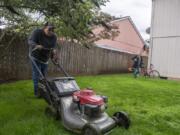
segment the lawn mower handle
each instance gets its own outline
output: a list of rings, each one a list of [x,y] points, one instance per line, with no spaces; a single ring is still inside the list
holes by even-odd
[[[50,51],[51,59],[52,63],[60,69],[66,77],[70,77],[70,75],[66,72],[62,66],[61,64],[60,66],[60,63],[55,61],[53,58],[52,50],[54,49],[50,48],[44,48],[44,47],[41,49],[48,50]],[[29,52],[29,56],[33,64],[36,68],[40,74],[40,75],[44,80],[45,78],[45,77],[40,70],[32,57],[30,53]],[[38,48],[34,48],[32,51],[32,52],[36,50]]]
[[[42,80],[44,80],[45,83],[48,89],[47,91],[51,94],[52,92],[52,90],[49,84],[45,75],[43,75],[43,74],[40,70],[36,63],[35,62],[35,61],[29,52],[29,57],[32,63],[38,71],[40,75]],[[51,96],[48,95],[49,100],[50,98],[49,103],[50,105],[54,105],[53,104]],[[57,98],[57,97],[56,96],[56,98]]]
[[[57,63],[54,59],[53,61],[53,58],[51,58],[52,63],[60,69],[66,77],[70,77],[70,76],[64,69],[58,61]]]
[[[35,61],[29,52],[29,57],[32,63],[38,71],[41,77],[41,78],[46,80],[46,78],[40,70],[36,63],[35,62]]]

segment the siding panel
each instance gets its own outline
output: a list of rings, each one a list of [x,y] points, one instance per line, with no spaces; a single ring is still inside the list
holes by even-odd
[[[153,0],[152,22],[151,39],[150,54],[149,61],[149,65],[151,62],[160,73],[163,76],[167,77],[180,78],[180,59],[179,61],[180,55],[180,26],[179,28],[180,20],[180,0]]]
[[[180,27],[176,27],[180,24],[180,5],[180,0],[155,0],[154,10],[155,10],[154,14],[153,27],[154,28],[153,33],[153,37],[159,37],[176,36],[180,36]]]
[[[161,39],[162,38],[158,39],[154,39],[153,42],[152,62],[151,62],[160,73],[163,76],[178,78],[180,78],[180,59],[179,61],[180,55],[180,47],[179,42],[180,44],[180,38],[165,38]]]

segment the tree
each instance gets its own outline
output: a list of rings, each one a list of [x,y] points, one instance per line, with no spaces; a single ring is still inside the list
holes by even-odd
[[[49,21],[54,23],[57,27],[56,31],[59,36],[62,36],[73,41],[77,41],[82,44],[88,44],[93,42],[97,38],[93,38],[93,40],[88,40],[94,36],[92,32],[92,27],[96,25],[102,25],[107,31],[110,35],[110,29],[114,29],[107,23],[112,19],[107,15],[99,12],[100,6],[105,4],[109,0],[0,0],[0,13],[1,19],[0,17],[1,24],[8,30],[16,32],[25,34],[30,32],[34,27],[42,25],[45,21]]]

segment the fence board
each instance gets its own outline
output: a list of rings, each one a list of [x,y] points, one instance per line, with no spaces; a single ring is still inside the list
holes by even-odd
[[[89,49],[85,47],[66,42],[62,43],[59,49],[58,50],[58,55],[60,58],[60,62],[61,64],[65,69],[67,71],[74,75],[79,74],[95,74],[110,73],[114,73],[127,72],[128,66],[129,68],[129,63],[131,63],[131,59],[133,56],[132,54],[128,54],[123,52],[114,51],[100,48],[93,46]],[[20,40],[16,39],[13,43],[6,51],[1,47],[0,50],[0,54],[3,54],[4,56],[0,58],[0,81],[2,81],[12,79],[27,79],[31,77],[31,63],[28,58],[28,46],[25,41]],[[50,74],[56,73],[58,71],[56,66],[55,68],[51,62],[48,69]],[[147,58],[144,58],[144,60],[147,64]],[[6,42],[8,41],[3,41]]]

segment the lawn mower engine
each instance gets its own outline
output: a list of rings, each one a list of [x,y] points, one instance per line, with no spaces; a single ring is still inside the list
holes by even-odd
[[[105,96],[96,95],[95,92],[90,89],[83,89],[85,90],[78,91],[73,93],[73,100],[75,104],[76,102],[81,113],[82,114],[87,116],[91,118],[92,117],[98,117],[103,113],[105,112],[105,109],[107,109],[107,104],[108,98]]]

